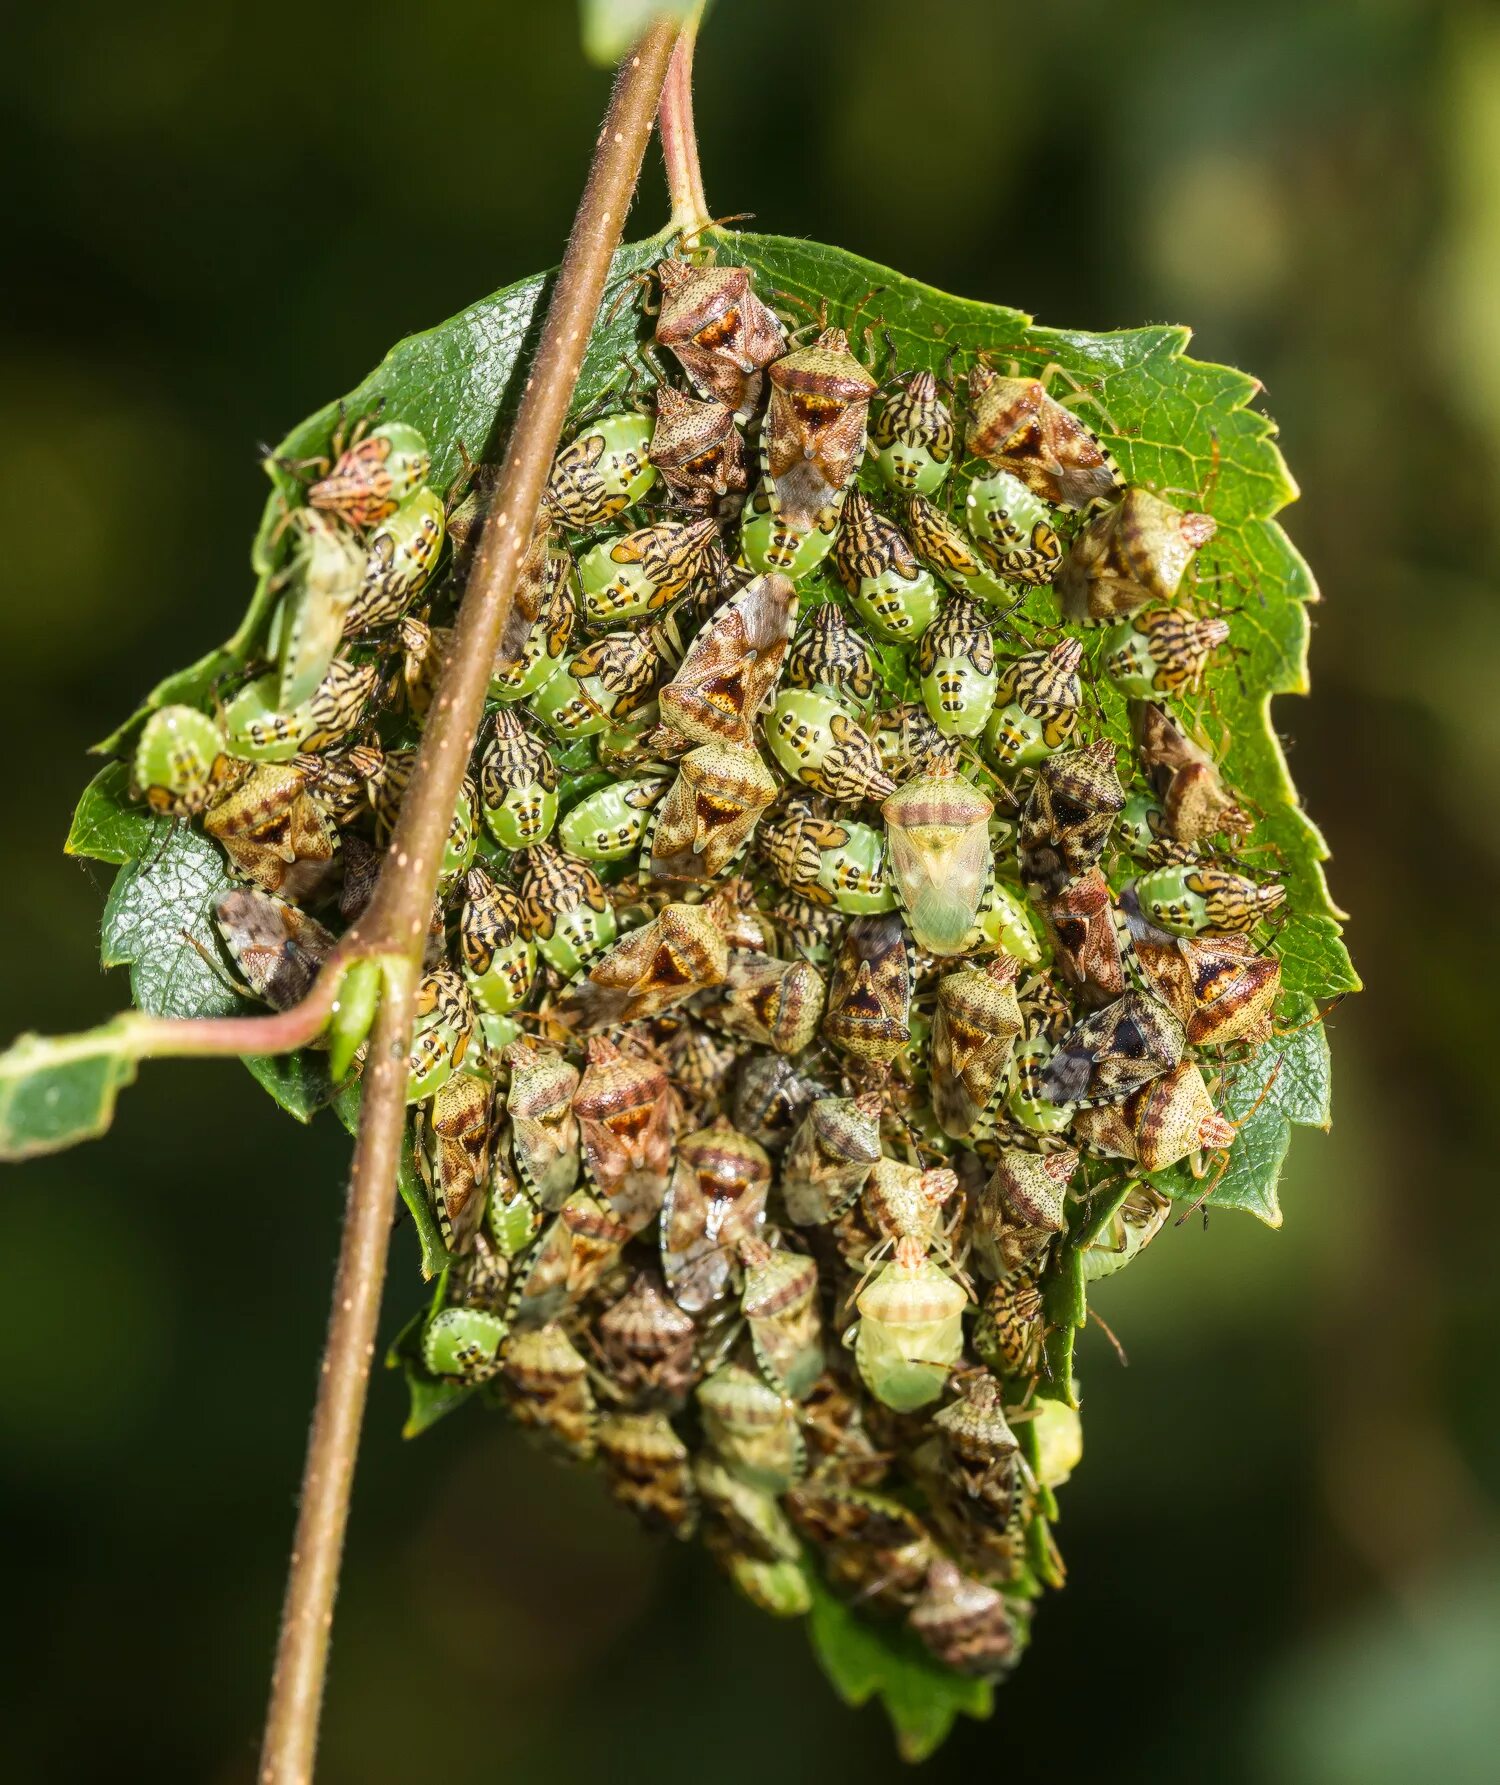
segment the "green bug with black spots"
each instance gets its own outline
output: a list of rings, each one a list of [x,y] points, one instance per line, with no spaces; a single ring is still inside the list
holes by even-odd
[[[676,599],[709,573],[719,552],[719,536],[716,521],[706,519],[693,522],[663,521],[597,544],[579,558],[578,572],[584,616],[590,626],[606,626],[652,613]]]
[[[888,487],[899,494],[933,495],[946,479],[953,461],[955,432],[952,414],[940,396],[935,375],[924,370],[909,374],[885,400],[869,430],[870,452],[877,470]]]
[[[978,605],[966,597],[952,594],[944,602],[937,619],[922,637],[919,656],[920,690],[929,718],[945,737],[970,737],[982,732],[994,708],[998,683],[994,636]]]
[[[1150,922],[1173,934],[1184,936],[1248,933],[1285,903],[1286,889],[1277,882],[1262,883],[1209,864],[1188,862],[1164,866],[1141,877],[1134,885],[1141,909]]]
[[[178,817],[197,816],[236,779],[247,773],[248,764],[230,758],[223,732],[212,718],[186,705],[174,704],[159,709],[147,718],[132,758],[131,783],[133,798],[144,799],[154,812]]]
[[[834,569],[859,614],[882,639],[908,645],[917,641],[930,625],[937,606],[938,588],[932,573],[920,563],[900,528],[879,512],[860,489],[853,488],[846,501],[834,549]]]
[[[1108,634],[1105,647],[1104,668],[1106,676],[1130,698],[1142,700],[1177,698],[1194,693],[1200,685],[1210,657],[1229,637],[1229,624],[1218,617],[1198,619],[1182,607],[1156,605],[1142,608]]]
[[[996,687],[996,708],[984,729],[985,743],[998,765],[1003,768],[1034,764],[1064,746],[1075,731],[1083,698],[1078,672],[1083,647],[1076,638],[1065,638],[1050,649],[1028,653],[1001,666]]]
[[[1009,581],[1030,586],[1049,583],[1062,563],[1063,551],[1054,523],[1054,511],[1011,473],[999,469],[972,481],[965,496],[966,521],[971,538],[986,548],[985,559]]]
[[[907,532],[916,555],[934,571],[950,588],[981,603],[1008,609],[1017,601],[1016,591],[1010,587],[999,568],[998,556],[986,542],[973,539],[923,495],[915,495],[907,507]]]
[[[479,784],[484,825],[499,845],[508,850],[524,849],[546,840],[558,815],[558,773],[554,756],[540,739],[526,729],[519,716],[511,708],[502,708],[494,714],[492,734],[480,759]]]
[[[633,855],[639,848],[652,811],[671,784],[671,777],[664,774],[640,777],[599,788],[575,805],[563,819],[558,835],[566,848],[576,855],[592,861],[617,861]]]
[[[344,636],[351,637],[394,622],[406,613],[432,573],[446,535],[446,514],[442,500],[434,491],[425,487],[406,497],[394,513],[371,533],[367,541],[358,590],[344,618]]]
[[[525,931],[521,901],[513,890],[494,881],[484,868],[474,866],[465,874],[464,900],[460,910],[458,936],[465,980],[481,1014],[507,1016],[524,1002],[536,980],[537,948]]]
[[[795,527],[782,511],[776,507],[768,483],[763,482],[752,495],[745,509],[741,535],[741,554],[746,564],[759,574],[777,572],[796,582],[814,570],[834,547],[847,492],[842,491],[814,515],[811,524],[804,528]]]
[[[653,424],[647,417],[627,411],[604,416],[584,426],[553,462],[544,500],[552,513],[567,526],[581,530],[605,525],[641,499],[657,480],[658,474],[648,455]]]

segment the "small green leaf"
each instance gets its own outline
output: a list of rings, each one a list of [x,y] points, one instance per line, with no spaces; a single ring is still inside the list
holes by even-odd
[[[858,1614],[835,1598],[812,1567],[808,1571],[813,1597],[808,1626],[815,1657],[842,1700],[855,1708],[878,1696],[892,1722],[902,1759],[915,1763],[930,1757],[945,1740],[958,1714],[985,1720],[994,1708],[991,1685],[943,1668],[904,1625],[879,1623]]]
[[[1044,1314],[1048,1329],[1043,1351],[1043,1381],[1039,1392],[1074,1407],[1078,1405],[1073,1378],[1073,1358],[1077,1333],[1087,1320],[1086,1287],[1081,1249],[1076,1235],[1069,1235],[1063,1244],[1056,1247],[1041,1282]]]
[[[386,1368],[402,1370],[409,1396],[409,1411],[401,1435],[409,1439],[419,1436],[474,1393],[476,1385],[472,1383],[458,1384],[433,1376],[427,1371],[422,1354],[422,1335],[430,1310],[423,1310],[404,1326],[387,1353]],[[442,1288],[440,1284],[434,1307],[441,1305]]]
[[[702,0],[580,0],[580,24],[584,53],[598,66],[613,67],[648,28],[660,19],[668,19],[677,24],[685,23],[702,5]]]
[[[56,1039],[25,1033],[0,1056],[0,1160],[16,1161],[63,1149],[106,1132],[112,1121],[117,1092],[135,1079],[137,1060],[129,1041],[136,1020],[128,1013],[92,1030]]]
[[[241,1060],[253,1077],[271,1096],[281,1109],[303,1123],[310,1122],[315,1114],[333,1101],[336,1089],[330,1073],[327,1055],[305,1049],[283,1056],[244,1056]]]
[[[130,770],[124,762],[108,763],[91,781],[78,802],[64,848],[69,855],[120,865],[146,858],[175,821],[152,812],[145,804],[130,799],[129,790]]]
[[[145,858],[122,867],[108,898],[102,922],[101,961],[106,968],[128,964],[133,1003],[152,1015],[179,1017],[218,1016],[241,1013],[251,1008],[212,963],[218,958],[210,907],[232,887],[216,845],[187,827],[174,827]]]

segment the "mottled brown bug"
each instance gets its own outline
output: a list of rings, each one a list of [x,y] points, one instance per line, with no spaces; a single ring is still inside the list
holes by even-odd
[[[841,1595],[877,1608],[903,1608],[912,1604],[921,1588],[934,1551],[932,1537],[919,1517],[896,1499],[825,1479],[796,1484],[786,1493],[785,1506],[794,1524],[819,1550],[830,1585]]]
[[[471,1072],[457,1072],[437,1090],[425,1126],[428,1131],[416,1155],[449,1250],[460,1255],[469,1249],[483,1217],[489,1180],[490,1134],[493,1088],[488,1079]]]
[[[968,450],[992,465],[1015,475],[1035,494],[1054,505],[1077,509],[1112,496],[1120,486],[1119,472],[1095,434],[1045,389],[1045,379],[1000,375],[982,363],[970,373],[968,393],[971,413],[967,434]]]
[[[698,1507],[689,1451],[673,1428],[667,1415],[659,1410],[647,1412],[609,1412],[599,1418],[596,1435],[597,1447],[612,1498],[635,1514],[648,1529],[660,1530],[680,1539],[690,1538],[697,1524]]]
[[[1161,705],[1150,701],[1131,702],[1131,719],[1134,742],[1148,781],[1162,805],[1168,835],[1188,847],[1203,843],[1222,831],[1238,837],[1251,829],[1251,819],[1226,789],[1215,761]]]
[[[999,1153],[994,1172],[978,1198],[971,1235],[978,1259],[991,1276],[1001,1279],[1016,1268],[1034,1263],[1066,1225],[1063,1201],[1080,1159],[1072,1148],[1045,1154],[1007,1147]]]
[[[336,939],[316,920],[282,898],[250,888],[237,888],[218,900],[214,907],[215,924],[238,971],[242,974],[251,993],[278,1010],[289,1009],[307,995]]]
[[[823,1034],[858,1067],[884,1068],[911,1039],[911,1006],[915,975],[914,952],[904,924],[896,913],[857,917],[849,923],[837,955],[823,1025]]]
[[[693,1357],[696,1328],[692,1318],[667,1296],[659,1279],[650,1271],[639,1271],[624,1294],[599,1316],[596,1326],[609,1384],[625,1404],[641,1409],[660,1407],[672,1412],[683,1406],[701,1376]]]
[[[1039,765],[1030,795],[1020,818],[1018,839],[1022,874],[1048,892],[1058,892],[1068,881],[1098,863],[1116,817],[1126,802],[1116,770],[1114,746],[1104,739],[1096,743],[1049,757]]]
[[[810,1104],[788,1146],[781,1165],[780,1189],[789,1219],[799,1225],[823,1225],[835,1219],[858,1198],[881,1154],[880,1125],[884,1099],[878,1091],[855,1098],[819,1098]]]
[[[556,1009],[560,1021],[574,1026],[580,1033],[639,1021],[669,1009],[695,993],[724,982],[729,952],[724,938],[709,916],[699,907],[678,903],[666,905],[654,920],[626,933],[592,964],[585,979],[576,979],[566,990]]]
[[[203,820],[205,832],[221,844],[233,872],[253,881],[266,892],[297,901],[309,900],[326,883],[339,839],[332,823],[310,790],[306,773],[290,762],[258,764],[244,780],[207,808]]]
[[[1020,1447],[1005,1415],[1002,1387],[988,1371],[976,1370],[962,1377],[959,1396],[933,1416],[946,1470],[961,1494],[976,1505],[985,1521],[1003,1530],[1010,1518],[1020,1475]]]
[[[952,1561],[937,1555],[930,1565],[923,1591],[909,1611],[909,1625],[941,1664],[961,1673],[989,1679],[1001,1678],[1016,1661],[1018,1649],[1016,1634],[1004,1596],[998,1590],[962,1573]]]
[[[1065,619],[1081,624],[1098,624],[1120,618],[1150,603],[1173,603],[1194,555],[1215,536],[1216,524],[1211,515],[1182,511],[1140,486],[1131,486],[1119,502],[1094,519],[1076,536],[1054,581]]]
[[[718,509],[727,497],[745,490],[748,482],[743,441],[735,425],[732,406],[716,399],[698,401],[664,384],[656,392],[657,414],[649,449],[650,458],[677,502],[690,509]]]
[[[1045,900],[1043,907],[1053,942],[1056,969],[1087,1004],[1100,1005],[1123,996],[1129,978],[1139,971],[1127,927],[1116,916],[1112,894],[1103,872],[1095,865],[1079,875]]]
[[[1176,1066],[1187,1042],[1183,1025],[1167,1005],[1149,994],[1132,991],[1079,1021],[1062,1039],[1041,1075],[1042,1095],[1053,1103],[1083,1106],[1121,1102],[1143,1084]]]
[[[787,962],[759,952],[736,950],[730,954],[723,994],[710,1011],[712,1019],[733,1034],[789,1055],[798,1053],[813,1041],[824,1009],[826,989],[823,977],[809,961]]]
[[[1170,1005],[1185,1024],[1188,1044],[1193,1047],[1223,1047],[1235,1042],[1258,1045],[1271,1037],[1274,1005],[1281,989],[1281,964],[1275,957],[1262,954],[1244,936],[1178,938],[1135,924],[1135,949],[1154,990]]]
[[[580,1462],[594,1457],[597,1411],[585,1360],[560,1326],[554,1324],[512,1333],[501,1347],[501,1370],[510,1411],[517,1421],[538,1431]]]
[[[812,346],[793,351],[772,363],[768,374],[771,393],[762,439],[762,461],[773,488],[773,505],[791,527],[799,531],[811,529],[821,512],[845,490],[864,453],[869,402],[877,383],[851,352],[843,329],[825,329]]]
[[[772,1247],[756,1236],[741,1239],[738,1250],[745,1274],[740,1307],[749,1328],[757,1361],[770,1384],[798,1401],[810,1392],[824,1366],[819,1309],[817,1303],[818,1271],[815,1261],[806,1255]]]
[[[571,1105],[579,1083],[579,1070],[552,1050],[523,1039],[507,1046],[502,1057],[511,1074],[506,1106],[511,1126],[512,1156],[522,1181],[543,1209],[552,1212],[560,1208],[576,1183],[580,1159],[578,1124]]]
[[[1010,956],[999,955],[983,967],[948,974],[938,982],[929,1057],[933,1111],[943,1132],[956,1139],[970,1138],[1004,1089],[1015,1044],[1024,1026],[1014,987],[1019,964]]]
[[[686,740],[706,744],[728,744],[745,750],[753,744],[756,719],[780,678],[795,623],[797,596],[792,582],[773,572],[755,578],[720,608],[696,638],[670,681],[659,692],[659,709],[663,725]]]
[[[701,395],[721,401],[740,419],[745,419],[759,403],[764,368],[785,351],[785,334],[776,316],[753,294],[750,270],[741,266],[695,265],[683,259],[666,259],[657,264],[661,301],[654,338],[673,352]]]
[[[971,1341],[976,1355],[1004,1376],[1029,1376],[1037,1374],[1045,1328],[1043,1301],[1035,1270],[1028,1268],[1014,1271],[991,1288],[976,1319]]]
[[[1135,1160],[1144,1171],[1157,1172],[1188,1159],[1197,1177],[1203,1174],[1201,1153],[1231,1147],[1237,1131],[1235,1124],[1217,1112],[1200,1068],[1186,1059],[1133,1094],[1124,1103],[1078,1111],[1072,1126],[1079,1139],[1103,1154]]]
[[[759,819],[779,791],[774,779],[756,752],[732,745],[704,744],[682,757],[675,782],[655,811],[645,840],[644,857],[654,878],[696,883],[713,879],[727,867],[746,844]]]
[[[610,1041],[594,1036],[587,1042],[587,1066],[572,1103],[578,1121],[584,1166],[601,1197],[632,1234],[641,1231],[659,1210],[666,1190],[677,1123],[675,1103],[665,1071],[657,1064],[624,1055]]]
[[[662,1211],[660,1233],[662,1265],[668,1288],[680,1307],[699,1314],[724,1296],[736,1274],[739,1242],[758,1233],[765,1219],[765,1204],[771,1180],[771,1164],[764,1149],[721,1115],[713,1124],[681,1139]]]

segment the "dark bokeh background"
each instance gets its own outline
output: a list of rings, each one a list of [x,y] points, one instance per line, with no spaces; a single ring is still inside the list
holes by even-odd
[[[1083,1341],[1088,1449],[1060,1529],[1073,1576],[989,1727],[964,1726],[931,1776],[1344,1785],[1492,1780],[1500,1743],[1500,1578],[1494,1109],[1500,642],[1494,503],[1500,447],[1500,21],[1493,7],[1412,0],[999,4],[994,0],[720,0],[700,58],[703,155],[712,200],[774,229],[832,239],[948,288],[1086,327],[1187,319],[1201,353],[1255,369],[1305,495],[1288,522],[1321,577],[1312,702],[1279,703],[1297,777],[1334,850],[1332,874],[1370,990],[1335,1015],[1336,1132],[1296,1138],[1279,1236],[1236,1216],[1174,1230],[1097,1300],[1131,1353],[1123,1372],[1097,1332]],[[249,589],[245,551],[264,493],[254,448],[359,378],[395,338],[558,256],[606,84],[579,61],[571,6],[470,0],[347,9],[89,0],[11,18],[0,142],[11,271],[0,304],[0,522],[7,772],[0,779],[0,1032],[94,1021],[126,996],[92,964],[106,873],[59,855],[73,797],[93,768],[83,753],[153,679],[227,633]],[[299,1132],[231,1065],[149,1067],[105,1142],[7,1175],[0,1198],[0,1520],[12,1645],[0,1722],[4,1774],[20,1781],[249,1780],[336,1235],[346,1143],[331,1119]],[[322,1772],[328,1782],[889,1779],[899,1774],[879,1712],[841,1709],[810,1663],[803,1636],[738,1604],[704,1560],[651,1546],[585,1480],[550,1468],[497,1422],[466,1414],[403,1446],[401,1389],[382,1376],[372,1399],[334,1655]],[[410,1233],[401,1234],[388,1331],[417,1295]],[[641,232],[665,215],[655,172],[635,214]]]

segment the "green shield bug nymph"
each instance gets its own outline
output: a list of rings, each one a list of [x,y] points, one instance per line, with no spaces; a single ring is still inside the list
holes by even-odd
[[[897,1412],[912,1412],[938,1399],[950,1373],[963,1354],[962,1313],[969,1300],[963,1288],[932,1259],[919,1239],[898,1239],[894,1257],[860,1293],[856,1303],[860,1317],[855,1330],[855,1358],[860,1377],[872,1395]]]
[[[349,530],[317,509],[305,508],[294,511],[289,521],[294,540],[288,588],[275,613],[267,648],[278,664],[276,700],[279,710],[288,711],[309,698],[320,685],[336,652],[361,581],[365,555]]]
[[[1008,608],[1016,603],[1017,595],[1004,579],[991,546],[969,536],[923,495],[913,496],[907,508],[907,531],[916,555],[955,591],[984,603]]]
[[[1151,603],[1173,603],[1192,558],[1215,535],[1216,523],[1208,514],[1182,511],[1140,486],[1130,486],[1122,499],[1087,524],[1074,540],[1054,582],[1065,619],[1088,626],[1117,619]]]
[[[874,733],[882,765],[898,783],[925,771],[935,756],[947,755],[950,745],[928,715],[922,702],[909,701],[882,708],[874,717]]]
[[[1026,901],[1008,886],[997,880],[993,870],[986,885],[977,920],[968,945],[972,952],[1005,952],[1024,964],[1035,964],[1040,958],[1040,950]]]
[[[462,1063],[470,1045],[475,1019],[474,1004],[464,980],[450,966],[442,965],[429,970],[419,983],[415,1004],[415,1017],[409,1058],[406,1100],[409,1104],[431,1097],[443,1086]]]
[[[546,682],[533,699],[532,711],[562,739],[586,738],[608,728],[614,718],[623,719],[648,697],[661,661],[652,641],[643,635],[616,631],[581,649],[564,661],[558,673]]]
[[[662,521],[596,545],[580,557],[578,570],[584,615],[590,626],[606,626],[652,613],[674,600],[711,570],[718,547],[718,528],[713,520],[688,521]]]
[[[1003,768],[1034,764],[1066,743],[1076,728],[1082,696],[1078,672],[1083,647],[1077,639],[1065,638],[1049,650],[1032,652],[1001,665],[996,690],[996,708],[985,728],[984,739],[996,762]]]
[[[763,721],[766,739],[782,768],[818,792],[841,802],[882,799],[894,789],[894,783],[882,768],[873,738],[862,729],[854,712],[824,687],[782,689]]]
[[[549,527],[543,522],[539,526],[518,584],[512,614],[493,663],[488,691],[491,698],[505,703],[532,696],[558,673],[572,636],[576,616],[572,591],[573,563],[567,552],[551,544]]]
[[[965,499],[967,528],[972,538],[990,547],[987,556],[1000,573],[1010,581],[1030,585],[1050,583],[1062,560],[1062,545],[1053,524],[1053,511],[1010,472],[996,471],[971,481]]]
[[[431,460],[424,437],[411,425],[392,421],[362,434],[358,428],[353,442],[339,454],[329,473],[310,487],[307,500],[312,507],[322,509],[359,528],[373,526],[393,514],[402,500],[426,482]]]
[[[518,715],[510,708],[502,708],[494,715],[492,735],[480,759],[479,785],[484,826],[504,849],[526,849],[548,837],[558,811],[556,761],[543,742],[527,730]]]
[[[931,953],[944,956],[962,953],[975,923],[992,866],[988,826],[994,804],[947,763],[939,771],[910,780],[886,799],[882,808],[890,851],[890,873],[917,945]]]
[[[793,641],[786,658],[785,679],[793,687],[807,689],[819,684],[835,689],[866,706],[875,698],[878,686],[877,665],[866,641],[850,627],[840,607],[832,602],[824,602],[815,607]]]
[[[952,463],[955,435],[952,415],[940,397],[935,376],[926,370],[910,373],[884,401],[869,430],[871,452],[877,470],[888,487],[900,494],[933,494],[945,480]]]
[[[223,734],[214,719],[186,705],[168,705],[151,714],[142,729],[132,761],[131,782],[133,797],[144,799],[154,812],[182,817],[199,815],[225,790],[228,783],[246,773],[246,764],[231,761]]]
[[[253,761],[283,762],[302,751],[313,751],[341,743],[359,724],[380,677],[378,666],[335,657],[313,695],[293,708],[282,710],[279,705],[279,678],[274,672],[251,681],[230,700],[223,711],[224,734],[233,753]]]
[[[993,710],[998,682],[994,636],[975,601],[954,594],[945,600],[936,620],[922,636],[919,654],[920,691],[930,719],[944,736],[974,736],[982,731]]]
[[[584,798],[565,815],[558,830],[563,845],[575,855],[591,861],[618,861],[635,853],[639,848],[652,811],[670,786],[669,776],[657,775],[610,783]]]
[[[473,1383],[486,1381],[498,1373],[500,1366],[498,1352],[507,1327],[500,1316],[480,1308],[455,1306],[441,1309],[430,1318],[423,1331],[422,1352],[424,1365],[431,1375]]]
[[[769,483],[762,481],[747,503],[741,534],[741,553],[747,565],[757,573],[776,572],[796,581],[808,575],[834,547],[845,498],[843,491],[836,495],[803,526],[797,526],[776,507]]]
[[[549,844],[538,844],[524,853],[520,890],[524,920],[543,957],[561,974],[570,978],[613,942],[617,932],[614,908],[596,874],[588,864]]]
[[[480,1012],[503,1017],[521,1005],[531,990],[536,970],[536,947],[524,931],[521,901],[513,890],[495,882],[482,867],[472,867],[465,876],[465,895],[460,911],[458,931],[465,980]]]
[[[1250,932],[1286,901],[1285,888],[1276,882],[1262,883],[1215,866],[1190,862],[1165,866],[1142,876],[1135,884],[1136,897],[1146,918],[1160,928],[1178,936],[1221,935]]]
[[[359,587],[344,620],[345,636],[354,636],[400,619],[428,580],[444,541],[446,520],[443,502],[433,490],[424,487],[405,498],[393,515],[374,530],[368,538]]]
[[[1198,690],[1211,654],[1229,638],[1229,622],[1217,617],[1198,619],[1181,607],[1154,605],[1137,610],[1128,621],[1112,629],[1105,644],[1104,674],[1127,696],[1143,700],[1190,695]]]
[[[642,498],[658,478],[648,453],[653,424],[642,415],[626,411],[604,416],[584,426],[554,460],[545,497],[547,507],[560,521],[577,530],[605,525]]]
[[[920,563],[899,527],[877,511],[857,486],[848,492],[834,549],[834,568],[858,612],[883,639],[908,645],[920,638],[932,621],[939,596],[933,574]]]

